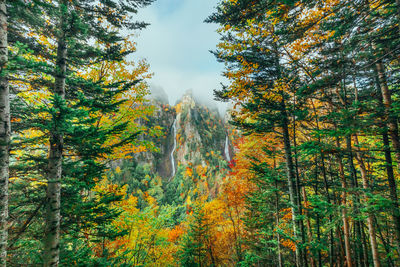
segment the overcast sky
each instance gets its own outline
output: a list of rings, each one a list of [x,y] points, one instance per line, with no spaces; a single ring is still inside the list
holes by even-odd
[[[221,76],[223,64],[217,63],[215,58],[208,50],[214,50],[219,39],[217,32],[216,34],[217,25],[213,24],[207,24],[202,21],[212,13],[219,0],[158,0],[148,8],[139,11],[139,19],[150,23],[151,25],[139,33],[137,40],[137,52],[133,55],[137,58],[146,58],[150,65],[151,72],[154,72],[154,78],[150,81],[150,85],[161,86],[169,96],[169,103],[174,104],[179,99],[186,90],[192,89],[195,95],[199,95],[206,99],[213,100],[213,89],[220,88],[220,82],[224,80]]]

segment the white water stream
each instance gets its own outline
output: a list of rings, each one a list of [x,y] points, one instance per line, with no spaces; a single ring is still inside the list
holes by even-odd
[[[229,139],[227,134],[226,138],[225,147],[225,156],[228,162],[232,161],[231,160],[230,152],[229,147]]]
[[[171,160],[172,170],[172,174],[171,178],[174,177],[176,172],[175,167],[175,162],[174,153],[176,149],[177,144],[176,137],[176,119],[175,119],[172,126],[173,136],[174,143],[173,148],[171,152],[170,158]]]

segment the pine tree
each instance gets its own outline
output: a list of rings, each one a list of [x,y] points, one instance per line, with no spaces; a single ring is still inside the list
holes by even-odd
[[[7,13],[6,0],[0,2],[0,113],[1,123],[0,130],[0,266],[6,266],[7,252],[8,224],[7,226],[8,216],[8,192],[9,166],[10,134],[11,136],[10,119],[9,88],[7,70],[8,58]]]
[[[293,243],[290,236],[285,234],[284,224],[281,220],[283,216],[283,211],[288,210],[290,206],[287,198],[281,194],[281,188],[285,186],[284,171],[284,166],[269,166],[265,163],[254,162],[253,172],[255,173],[255,177],[253,181],[257,186],[255,191],[250,194],[247,199],[247,205],[248,212],[245,221],[247,229],[250,234],[251,238],[247,241],[250,248],[247,252],[243,263],[250,265],[255,264],[265,266],[284,266],[285,260],[291,257],[282,251],[283,244],[289,245]]]
[[[379,160],[384,154],[386,165],[394,229],[398,228],[397,211],[398,201],[389,145],[396,151],[398,135],[395,98],[391,94],[396,92],[397,84],[398,49],[397,5],[393,2],[387,1],[370,2],[338,1],[228,1],[220,4],[208,21],[220,23],[222,38],[215,56],[227,65],[225,75],[232,83],[215,93],[219,99],[233,101],[238,108],[234,111],[234,124],[246,133],[257,132],[265,134],[277,133],[284,147],[288,173],[288,186],[293,200],[291,205],[298,208],[293,213],[294,218],[306,212],[306,218],[296,225],[299,232],[296,252],[302,252],[296,258],[298,266],[308,263],[305,246],[310,249],[311,265],[327,263],[331,265],[336,261],[346,261],[347,267],[355,264],[368,265],[370,261],[376,266],[380,266],[379,226],[375,225],[376,214],[372,212],[384,203],[375,203],[377,194],[385,200],[388,196],[382,189],[382,180],[377,181]],[[372,146],[377,132],[383,133],[384,149]],[[343,235],[338,220],[340,210],[344,227]],[[390,251],[390,245],[382,241],[385,251]],[[322,256],[322,251],[327,251],[327,257]],[[341,184],[341,194],[336,193]],[[350,230],[349,222],[355,226]],[[303,208],[305,204],[313,209]]]
[[[193,213],[190,222],[188,226],[188,230],[183,239],[182,246],[179,252],[180,265],[184,266],[216,266],[211,243],[209,230],[212,226],[208,220],[203,209],[199,206],[193,207]]]
[[[287,183],[291,201],[293,221],[293,230],[297,244],[296,255],[297,267],[308,261],[300,243],[304,243],[304,226],[300,215],[301,211],[300,183],[295,169],[291,138],[289,130],[290,126],[291,111],[290,90],[296,85],[290,84],[292,80],[296,80],[295,73],[290,73],[281,62],[281,54],[284,44],[275,33],[286,27],[284,21],[280,24],[271,22],[276,18],[274,13],[264,18],[261,14],[269,9],[275,10],[275,4],[271,3],[256,3],[245,1],[239,1],[234,3],[223,3],[219,8],[219,12],[211,16],[207,21],[220,24],[234,33],[228,33],[222,37],[222,41],[227,43],[220,47],[228,47],[227,51],[216,51],[215,54],[219,60],[229,63],[227,77],[233,79],[233,85],[215,93],[218,98],[232,100],[240,102],[244,113],[237,117],[236,124],[246,132],[270,133],[279,129],[284,147],[284,152],[286,161]],[[255,123],[250,122],[242,117],[251,117]],[[279,9],[275,12],[281,12],[286,14],[287,10]],[[247,24],[248,20],[254,20],[254,24]],[[257,36],[257,32],[262,32],[261,36]],[[241,47],[236,52],[234,47]]]
[[[24,24],[31,31],[30,35],[37,40],[33,42],[16,34],[13,38],[27,43],[27,47],[33,48],[28,52],[42,58],[42,68],[34,70],[36,77],[25,81],[29,84],[41,85],[36,92],[51,95],[40,106],[35,103],[26,104],[24,98],[15,107],[23,107],[23,112],[15,110],[15,118],[24,122],[17,126],[18,130],[32,127],[43,134],[40,139],[43,145],[49,142],[49,157],[34,168],[45,170],[47,182],[46,221],[44,248],[44,266],[57,266],[59,262],[61,216],[62,193],[61,189],[62,185],[73,184],[79,185],[73,190],[66,190],[66,194],[77,194],[65,198],[66,202],[85,192],[87,194],[94,185],[94,180],[100,178],[106,168],[105,164],[98,162],[105,153],[110,153],[112,149],[132,140],[139,133],[135,133],[110,147],[103,147],[107,139],[122,132],[127,124],[119,124],[107,129],[100,129],[98,126],[102,116],[109,116],[112,112],[116,112],[121,101],[116,99],[117,95],[122,93],[138,81],[122,81],[110,84],[105,80],[96,81],[80,77],[79,73],[99,62],[106,61],[119,61],[133,51],[125,51],[123,45],[124,39],[119,35],[118,30],[124,28],[132,30],[145,28],[146,24],[142,22],[132,22],[132,15],[140,8],[150,4],[151,0],[135,1],[108,1],[99,5],[89,1],[77,1],[73,2],[60,0],[50,3],[38,2],[32,5],[42,11],[43,24],[28,21]],[[74,225],[84,229],[90,221],[97,222],[99,229],[96,235],[101,235],[100,225],[111,221],[114,212],[98,209],[106,204],[104,199],[97,201],[89,197],[82,199],[80,208],[85,208],[85,216],[78,221],[72,219]],[[74,205],[74,214],[69,214],[69,218],[83,213]],[[45,119],[36,114],[47,114]],[[71,155],[78,160],[69,161]],[[94,216],[93,212],[107,216]],[[65,167],[73,167],[78,169],[65,169]]]

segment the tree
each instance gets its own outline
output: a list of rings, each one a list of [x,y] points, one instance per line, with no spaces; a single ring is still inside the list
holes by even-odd
[[[103,80],[95,81],[89,78],[85,79],[79,76],[79,72],[101,61],[119,61],[133,50],[127,50],[121,45],[124,41],[117,32],[118,28],[141,29],[147,25],[141,22],[130,22],[131,16],[139,8],[149,4],[153,1],[146,0],[142,1],[123,1],[116,3],[111,1],[98,5],[88,1],[57,1],[50,3],[34,2],[32,7],[41,9],[43,19],[38,23],[26,20],[24,27],[30,29],[29,38],[21,38],[17,35],[12,37],[24,41],[41,63],[41,68],[37,69],[31,80],[24,80],[31,84],[40,85],[38,92],[47,97],[38,108],[32,101],[24,107],[26,113],[41,114],[29,118],[15,112],[17,120],[22,119],[28,128],[32,125],[41,133],[39,138],[46,144],[46,136],[49,143],[49,157],[46,161],[47,177],[48,182],[46,207],[47,207],[44,257],[46,266],[58,265],[59,260],[60,228],[60,199],[62,180],[75,177],[81,184],[80,190],[73,190],[79,194],[93,186],[93,179],[100,176],[105,169],[105,164],[99,162],[100,157],[116,147],[128,142],[137,136],[138,132],[125,136],[119,142],[103,147],[111,135],[119,135],[126,126],[126,122],[108,128],[98,129],[100,117],[118,109],[123,100],[116,97],[137,83],[137,81],[121,81],[109,83]],[[79,161],[64,160],[65,155],[73,152]],[[76,166],[77,170],[69,169],[63,170],[63,166]],[[91,38],[97,42],[92,44]],[[20,98],[22,103],[27,100]],[[29,125],[28,121],[35,122]],[[81,143],[86,140],[86,144]]]
[[[11,131],[10,124],[10,115],[9,92],[8,77],[7,73],[8,55],[7,20],[7,13],[6,0],[0,2],[0,116],[1,120],[0,133],[0,266],[6,266],[7,250],[8,227],[7,223],[8,217],[8,192],[9,166],[9,148]]]
[[[245,1],[225,2],[221,4],[218,12],[209,18],[208,22],[220,23],[227,33],[222,39],[220,46],[221,50],[215,53],[220,60],[230,63],[225,75],[233,81],[231,86],[225,87],[220,91],[216,92],[217,97],[238,102],[242,107],[241,112],[235,122],[247,132],[261,132],[265,133],[279,131],[283,142],[286,162],[287,180],[292,209],[293,221],[293,232],[297,241],[304,242],[304,226],[300,215],[301,211],[300,184],[296,174],[289,130],[292,107],[290,105],[290,89],[296,86],[291,82],[296,79],[295,74],[288,71],[281,62],[281,53],[284,43],[275,32],[283,29],[285,24],[284,20],[280,22],[274,13],[267,13],[264,18],[261,14],[269,8],[275,9],[274,4],[270,3],[263,6]],[[296,248],[296,264],[299,266],[306,261],[301,244]],[[275,11],[284,14],[289,11],[283,6]],[[253,9],[260,9],[261,13],[253,14]],[[242,13],[247,15],[241,17]]]
[[[233,123],[246,134],[257,132],[274,138],[282,144],[287,164],[287,189],[276,187],[277,192],[289,192],[293,218],[301,218],[293,223],[292,240],[296,240],[296,264],[301,266],[309,262],[312,266],[345,261],[348,267],[354,264],[367,265],[371,262],[376,266],[383,262],[382,255],[388,255],[384,260],[390,265],[395,261],[389,251],[397,247],[398,205],[396,182],[392,159],[392,151],[396,156],[398,135],[395,93],[398,83],[396,71],[398,64],[398,34],[397,15],[398,8],[393,1],[358,1],[223,1],[207,21],[220,24],[221,41],[215,54],[218,60],[225,63],[226,69],[224,73],[230,83],[216,92],[217,99],[234,102]],[[254,202],[253,210],[259,206],[268,211],[262,216],[266,217],[273,212],[273,203]],[[391,214],[394,232],[383,234],[385,217]],[[386,207],[387,200],[392,203],[389,213],[378,214],[372,211]],[[258,163],[258,173],[278,171],[279,164],[271,170]],[[259,180],[255,184],[260,186],[259,196],[271,190]],[[386,191],[381,187],[386,184],[390,187]],[[384,175],[381,170],[383,166],[387,170]]]
[[[180,262],[182,266],[216,266],[213,249],[211,241],[210,233],[210,229],[212,226],[211,222],[207,219],[205,214],[203,210],[200,206],[194,206],[193,213],[190,219],[187,232],[183,237],[182,246],[178,253]]]

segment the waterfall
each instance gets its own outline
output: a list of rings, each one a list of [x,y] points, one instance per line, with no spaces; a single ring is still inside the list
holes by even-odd
[[[177,144],[176,137],[176,119],[175,119],[172,126],[173,136],[174,143],[173,148],[170,155],[172,168],[172,175],[171,177],[175,176],[175,164],[174,153],[176,149]]]
[[[229,139],[227,134],[226,138],[225,147],[225,156],[228,162],[232,161],[231,160],[230,152],[229,147]]]

